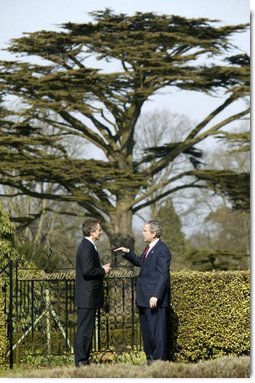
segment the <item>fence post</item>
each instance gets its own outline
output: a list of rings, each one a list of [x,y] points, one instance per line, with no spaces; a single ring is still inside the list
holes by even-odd
[[[51,338],[50,313],[50,302],[49,291],[47,288],[45,291],[46,313],[46,330],[47,346],[47,350],[48,356],[51,352]]]
[[[10,360],[10,369],[14,368],[13,367],[13,262],[14,261],[10,260],[9,265],[9,279],[10,283],[9,290],[9,304],[8,323],[8,330],[9,340]]]

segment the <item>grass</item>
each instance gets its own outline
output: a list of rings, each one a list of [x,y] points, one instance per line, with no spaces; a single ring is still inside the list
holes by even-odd
[[[89,366],[81,368],[68,367],[48,369],[26,370],[17,369],[11,370],[1,371],[1,377],[12,378],[250,378],[250,358],[246,356],[241,357],[227,356],[217,359],[191,364],[177,363],[158,361],[149,367],[142,365],[139,366],[126,363],[100,364],[93,364]]]

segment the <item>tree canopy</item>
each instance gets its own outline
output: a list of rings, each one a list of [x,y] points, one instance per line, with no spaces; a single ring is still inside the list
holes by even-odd
[[[227,56],[231,50],[231,35],[247,30],[248,25],[218,26],[217,21],[204,18],[191,19],[172,15],[156,15],[152,13],[136,13],[133,17],[107,10],[92,13],[93,22],[79,24],[70,22],[62,25],[60,31],[38,31],[13,40],[8,50],[17,55],[28,56],[28,60],[0,61],[0,93],[1,97],[0,122],[1,184],[14,187],[14,194],[28,194],[36,197],[77,202],[87,213],[99,217],[112,242],[122,239],[132,240],[132,218],[134,213],[155,202],[151,197],[156,190],[158,200],[183,188],[203,186],[203,182],[194,176],[194,167],[192,162],[182,171],[155,185],[151,179],[179,156],[187,156],[195,161],[199,155],[196,145],[209,136],[214,135],[230,123],[241,118],[249,113],[249,108],[243,108],[213,124],[212,120],[238,99],[247,95],[249,91],[249,57],[245,54]],[[224,101],[203,120],[194,126],[182,142],[166,142],[168,152],[152,161],[148,161],[148,153],[135,160],[133,156],[135,144],[134,133],[144,103],[160,90],[171,87],[175,89],[190,90],[212,94],[225,92]],[[75,137],[84,143],[89,142],[100,151],[101,159],[97,159],[92,151],[89,158],[77,158],[69,153],[67,142],[71,142]],[[36,182],[44,182],[45,188],[39,190]],[[54,185],[53,189],[46,188],[48,184]],[[168,187],[167,191],[161,192],[162,187]]]

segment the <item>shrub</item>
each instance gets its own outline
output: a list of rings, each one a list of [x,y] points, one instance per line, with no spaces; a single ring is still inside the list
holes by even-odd
[[[15,249],[13,245],[13,236],[15,231],[15,227],[13,223],[11,222],[7,213],[3,210],[1,202],[0,203],[0,251],[1,255],[0,260],[0,269],[5,267],[8,263],[11,258],[13,260],[17,258],[19,254]]]
[[[226,355],[249,355],[250,349],[250,276],[248,271],[227,271],[225,272],[178,272],[172,273],[171,281],[172,291],[171,336],[171,340],[172,348],[171,353],[173,361],[184,362],[195,362],[212,358],[216,358]]]

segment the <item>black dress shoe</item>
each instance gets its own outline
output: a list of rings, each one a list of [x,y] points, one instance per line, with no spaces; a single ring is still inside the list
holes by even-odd
[[[90,365],[90,362],[87,360],[83,360],[77,363],[79,364],[77,366],[78,368],[83,367]]]
[[[149,366],[153,363],[153,359],[147,359],[146,361],[146,365]]]

